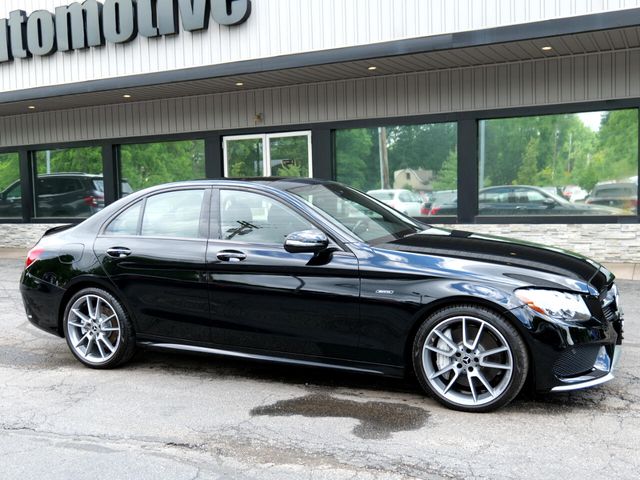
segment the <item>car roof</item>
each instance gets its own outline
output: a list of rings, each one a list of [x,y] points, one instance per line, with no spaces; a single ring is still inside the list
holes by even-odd
[[[609,189],[617,187],[626,188],[636,188],[638,187],[636,183],[630,182],[612,182],[610,183],[601,183],[597,184],[594,186],[594,190],[597,189]]]

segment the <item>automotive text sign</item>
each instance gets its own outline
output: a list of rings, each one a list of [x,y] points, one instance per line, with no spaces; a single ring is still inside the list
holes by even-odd
[[[95,0],[81,2],[55,8],[55,14],[45,10],[37,10],[28,15],[22,10],[11,11],[8,18],[0,19],[0,63],[11,61],[16,58],[51,55],[57,51],[63,52],[100,46],[108,42],[116,44],[129,42],[139,35],[150,38],[178,34],[180,21],[184,30],[192,32],[207,29],[211,18],[219,24],[229,26],[241,24],[247,20],[251,12],[251,0],[106,0],[102,2]]]

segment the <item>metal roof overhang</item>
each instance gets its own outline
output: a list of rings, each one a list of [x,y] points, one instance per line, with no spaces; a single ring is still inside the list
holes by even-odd
[[[124,101],[123,94],[131,95],[130,101],[140,101],[321,82],[422,71],[427,71],[534,60],[640,48],[640,8],[617,11],[472,31],[401,40],[321,51],[162,72],[113,78],[0,93],[0,116],[30,113],[27,106],[36,104],[38,112],[102,105],[120,104]],[[551,46],[551,50],[543,51],[542,46]],[[367,69],[372,65],[376,67],[375,72]]]

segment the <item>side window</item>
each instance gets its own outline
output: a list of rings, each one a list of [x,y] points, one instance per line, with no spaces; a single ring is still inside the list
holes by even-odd
[[[230,190],[221,190],[220,195],[220,215],[222,239],[242,241],[257,243],[273,243],[282,244],[286,236],[291,233],[297,231],[312,229],[314,226],[288,207],[268,197],[254,193]]]
[[[545,199],[544,195],[539,192],[538,191],[526,188],[517,188],[513,191],[516,203],[543,203]]]
[[[6,193],[6,198],[9,200],[16,200],[21,199],[21,184],[18,182],[13,186],[8,189]]]
[[[202,207],[204,194],[204,190],[181,190],[154,195],[147,198],[142,223],[141,236],[175,237],[182,238],[198,238]]]
[[[481,193],[479,196],[479,202],[484,203],[509,203],[509,189],[503,188],[496,188]]]
[[[142,202],[138,202],[127,209],[116,217],[107,227],[104,233],[108,235],[137,235],[139,220],[142,204]]]

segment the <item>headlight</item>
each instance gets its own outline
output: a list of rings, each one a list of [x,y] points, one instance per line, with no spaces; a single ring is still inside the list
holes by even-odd
[[[580,321],[591,319],[591,314],[581,295],[551,290],[533,289],[521,289],[514,292],[519,299],[530,308],[535,311],[556,320],[571,321]]]

